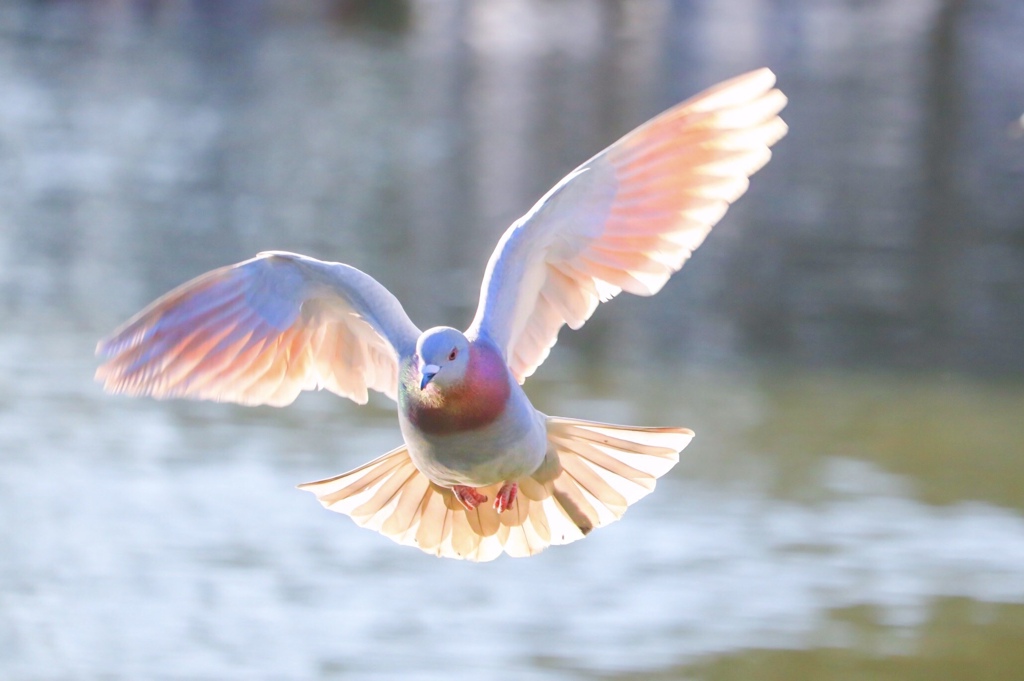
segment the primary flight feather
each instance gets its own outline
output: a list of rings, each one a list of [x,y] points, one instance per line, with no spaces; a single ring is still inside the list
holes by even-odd
[[[769,69],[760,69],[721,83],[650,120],[571,172],[504,233],[487,265],[476,315],[465,333],[449,327],[418,330],[395,297],[370,276],[350,266],[283,252],[264,252],[250,260],[203,274],[158,299],[97,345],[103,361],[95,376],[110,392],[285,406],[303,390],[326,389],[363,404],[372,388],[396,400],[404,445],[346,474],[299,486],[314,493],[323,505],[397,541],[440,556],[485,561],[501,555],[530,556],[553,544],[569,543],[620,517],[629,505],[648,494],[694,435],[689,429],[632,427],[545,416],[534,408],[519,385],[545,360],[563,324],[578,330],[601,303],[623,291],[652,296],[678,271],[730,205],[747,190],[748,177],[770,160],[770,147],[787,132],[778,114],[787,102]]]

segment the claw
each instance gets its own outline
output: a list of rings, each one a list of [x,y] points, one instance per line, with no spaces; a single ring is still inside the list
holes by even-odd
[[[517,495],[518,485],[516,482],[505,482],[500,489],[497,494],[493,505],[496,510],[501,513],[509,509],[514,503]]]
[[[474,488],[462,485],[456,485],[451,488],[455,497],[467,510],[472,511],[479,505],[487,501],[487,497],[479,492]]]

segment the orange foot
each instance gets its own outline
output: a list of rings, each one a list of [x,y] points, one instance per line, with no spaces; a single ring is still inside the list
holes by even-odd
[[[487,497],[479,492],[474,488],[461,485],[456,485],[451,488],[453,493],[456,498],[467,510],[472,511],[479,505],[487,501]]]
[[[500,489],[497,494],[493,505],[496,510],[501,513],[510,508],[514,503],[517,495],[518,487],[517,482],[505,482]]]

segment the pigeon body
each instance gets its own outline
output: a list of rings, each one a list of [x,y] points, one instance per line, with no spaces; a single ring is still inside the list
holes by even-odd
[[[398,395],[399,423],[413,463],[432,482],[445,487],[459,485],[478,488],[528,475],[538,468],[547,450],[546,431],[543,416],[534,409],[520,386],[512,377],[496,346],[484,338],[468,341],[455,329],[444,329],[446,342],[437,356],[439,365],[421,358],[432,356],[417,354],[404,372]],[[421,387],[424,364],[440,368],[428,383]],[[455,379],[447,379],[448,372],[456,373]]]
[[[623,291],[652,296],[686,260],[770,157],[770,147],[787,132],[778,114],[786,102],[770,70],[760,69],[717,85],[645,123],[571,172],[504,233],[487,265],[476,315],[465,333],[446,326],[419,331],[395,297],[372,277],[350,266],[283,252],[263,252],[253,259],[201,275],[153,302],[97,346],[104,360],[96,375],[108,391],[162,398],[178,397],[285,406],[304,390],[327,389],[362,404],[373,389],[395,399],[404,444],[353,471],[299,486],[314,493],[323,505],[397,541],[440,556],[484,561],[501,555],[532,556],[552,544],[567,544],[620,517],[629,505],[648,494],[694,435],[689,429],[622,426],[548,416],[535,409],[520,386],[546,358],[562,326],[579,329],[601,303]]]

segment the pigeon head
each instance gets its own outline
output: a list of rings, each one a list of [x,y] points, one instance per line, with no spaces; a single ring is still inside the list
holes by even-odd
[[[432,384],[442,388],[460,384],[466,375],[469,359],[469,342],[462,332],[450,327],[435,327],[424,332],[417,341],[418,366],[421,390]]]

